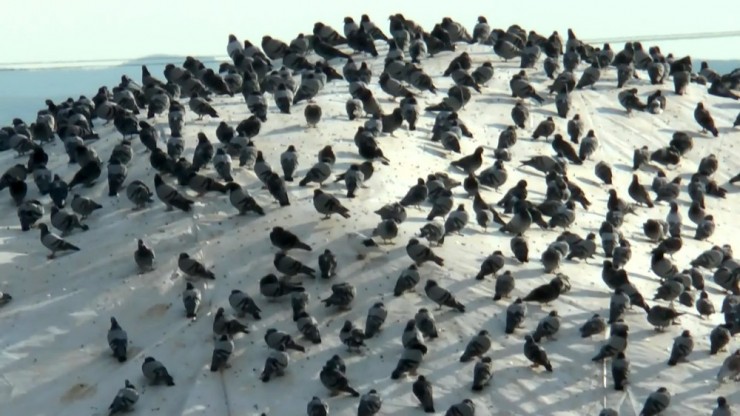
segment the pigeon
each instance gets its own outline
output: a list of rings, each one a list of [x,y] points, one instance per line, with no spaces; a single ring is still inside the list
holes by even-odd
[[[174,386],[175,384],[173,379],[164,365],[153,357],[150,356],[145,358],[144,362],[142,365],[142,373],[152,385],[156,385],[160,383],[164,383],[168,386]]]
[[[384,304],[381,302],[376,302],[368,311],[366,319],[365,328],[364,333],[366,338],[372,338],[380,331],[381,327],[385,321],[388,314]]]
[[[641,205],[644,204],[650,208],[654,207],[652,199],[644,186],[639,183],[638,176],[633,174],[632,181],[628,189],[628,192],[631,198]]]
[[[614,383],[614,389],[618,391],[623,391],[629,382],[630,370],[630,361],[625,356],[624,352],[619,352],[613,359],[611,365],[612,372],[612,376]]]
[[[298,158],[296,149],[294,145],[290,145],[285,152],[281,153],[280,158],[281,167],[284,174],[283,179],[288,182],[293,182],[293,175],[295,171],[298,166]]]
[[[155,174],[155,191],[159,199],[167,206],[167,210],[171,211],[173,207],[177,208],[183,211],[187,212],[191,211],[194,201],[190,200],[184,196],[173,187],[165,183],[159,174]]]
[[[82,197],[78,194],[74,194],[71,203],[71,207],[73,211],[79,215],[81,220],[84,220],[96,210],[103,208],[101,205],[89,198]]]
[[[479,273],[475,276],[476,280],[483,280],[485,276],[491,275],[495,275],[504,265],[504,258],[503,254],[500,250],[496,250],[482,262]]]
[[[672,324],[682,313],[677,312],[673,309],[659,305],[654,305],[649,309],[647,317],[649,323],[655,327],[656,331],[661,331]]]
[[[234,344],[227,334],[224,334],[215,342],[210,369],[211,372],[215,372],[227,367],[227,363],[234,349]]]
[[[589,130],[586,135],[583,139],[580,144],[579,150],[578,157],[581,161],[585,161],[588,159],[595,153],[599,146],[599,142],[593,130]],[[566,156],[568,155],[565,152],[562,153]]]
[[[495,289],[495,293],[493,298],[494,302],[503,298],[508,298],[511,293],[515,287],[515,281],[513,276],[510,271],[507,270],[500,275],[496,278]]]
[[[592,358],[592,361],[597,362],[603,361],[606,358],[612,358],[625,350],[628,344],[628,330],[625,328],[615,328],[613,327],[610,335],[605,344],[602,345],[597,355]]]
[[[446,306],[455,309],[460,312],[465,312],[465,306],[456,299],[452,293],[437,284],[436,280],[429,279],[425,286],[425,293],[429,299],[438,304],[440,310],[444,306]]]
[[[550,362],[544,349],[537,344],[534,339],[531,335],[525,335],[524,353],[525,357],[533,363],[532,367],[537,367],[542,364],[548,372],[552,372],[553,368]]]
[[[446,411],[445,416],[475,416],[475,405],[473,401],[469,399],[464,399],[463,401],[458,403],[454,404]]]
[[[431,261],[440,266],[444,266],[444,259],[438,256],[428,247],[420,242],[415,238],[411,238],[406,247],[406,254],[414,261],[417,266],[419,266],[428,261]]]
[[[319,330],[317,321],[305,311],[301,311],[295,318],[296,325],[298,329],[305,338],[315,344],[321,344],[321,336]]]
[[[225,316],[225,311],[223,307],[219,307],[214,317],[212,328],[214,334],[218,336],[226,334],[232,337],[236,334],[241,333],[247,334],[250,332],[247,327],[236,319],[227,319]]]
[[[379,395],[375,389],[371,389],[369,392],[361,396],[358,406],[357,416],[372,416],[377,414],[380,412],[382,405],[382,400]]]
[[[261,310],[250,296],[240,290],[235,289],[231,291],[228,299],[230,306],[236,311],[239,316],[243,316],[247,314],[251,315],[254,319],[259,320],[261,319]]]
[[[493,373],[492,365],[492,361],[491,357],[487,356],[481,358],[481,360],[477,362],[474,368],[472,391],[480,391],[488,384],[492,377]]]
[[[198,309],[201,301],[201,292],[196,288],[189,282],[187,282],[186,287],[182,294],[182,299],[186,312],[187,318],[192,319],[196,318]]]
[[[550,280],[550,282],[541,285],[531,290],[522,300],[528,302],[535,302],[547,304],[557,299],[563,291],[563,284],[561,280],[556,277]]]
[[[482,330],[470,340],[460,358],[460,362],[468,362],[477,357],[481,357],[491,348],[491,338],[487,330]]]
[[[415,315],[414,319],[416,326],[422,333],[425,337],[430,338],[438,338],[438,332],[435,320],[433,315],[428,309],[424,308],[420,308]]]
[[[533,139],[537,139],[540,137],[545,137],[546,141],[555,131],[555,124],[552,117],[547,117],[547,119],[540,122],[536,128],[533,133]]]
[[[307,406],[307,416],[329,416],[329,408],[328,404],[316,396],[313,396],[311,400]]]
[[[278,349],[271,349],[268,358],[266,359],[263,371],[260,376],[261,382],[269,382],[273,376],[282,376],[290,361],[289,356],[282,348]]]
[[[587,338],[601,333],[606,330],[606,324],[599,314],[595,314],[584,323],[579,329],[580,334],[582,338]]]
[[[193,93],[190,97],[189,104],[188,104],[191,111],[198,115],[198,120],[202,120],[203,116],[207,115],[213,118],[218,118],[219,116],[216,110],[203,98],[199,97],[197,93]]]
[[[522,233],[519,233],[510,239],[510,247],[516,259],[522,263],[528,262],[529,252],[527,241],[523,236]]]
[[[720,395],[717,399],[717,406],[714,410],[711,416],[731,416],[731,409],[728,403],[726,398]]]
[[[21,231],[29,231],[39,219],[43,218],[44,212],[43,205],[37,200],[26,200],[18,207],[17,214],[21,224]]]
[[[324,219],[328,219],[333,214],[338,214],[345,218],[350,218],[349,210],[341,204],[337,198],[331,194],[325,193],[319,189],[315,189],[313,197],[313,204],[316,210],[321,214],[325,215]]]
[[[299,249],[308,251],[312,250],[310,246],[303,242],[293,233],[281,227],[277,226],[272,229],[269,235],[271,243],[282,251],[285,252],[292,249]]]
[[[475,173],[474,172],[481,167],[483,161],[482,156],[484,150],[482,146],[478,146],[473,154],[465,156],[455,161],[451,162],[451,165],[459,168],[463,170],[467,174]]]
[[[131,411],[133,407],[139,398],[139,394],[134,385],[129,382],[129,380],[125,380],[125,387],[120,389],[117,393],[113,401],[108,408],[110,416],[119,413]]]
[[[341,309],[347,310],[351,308],[351,305],[356,295],[356,290],[354,286],[346,282],[333,284],[331,287],[332,294],[328,297],[322,300],[325,307],[335,306]]]
[[[190,277],[199,277],[209,279],[215,279],[215,274],[211,271],[207,270],[203,264],[196,260],[191,258],[187,253],[180,253],[178,259],[178,266],[179,270],[185,274]]]
[[[417,184],[410,188],[408,192],[400,202],[401,206],[406,207],[411,206],[415,206],[418,208],[421,203],[426,199],[428,195],[428,191],[427,187],[423,178],[418,178]]]
[[[393,220],[388,219],[380,222],[372,232],[372,236],[376,237],[380,237],[386,243],[393,240],[398,234],[398,224]]]
[[[40,240],[45,247],[51,251],[50,255],[46,256],[50,259],[53,259],[56,255],[57,252],[70,251],[80,251],[79,248],[66,241],[56,234],[50,232],[47,225],[41,222],[38,226],[40,230]]]
[[[350,386],[349,381],[341,370],[328,363],[322,369],[319,375],[319,378],[321,382],[328,390],[334,394],[342,392],[348,393],[355,397],[360,397],[360,393]]]
[[[660,414],[669,407],[671,399],[671,395],[665,387],[661,387],[649,395],[644,404],[639,416],[654,416]]]
[[[126,331],[122,329],[115,318],[111,316],[110,320],[111,326],[107,334],[107,338],[109,346],[113,353],[113,356],[120,362],[125,362],[127,359],[127,351],[128,339]]]
[[[62,210],[53,205],[51,211],[51,224],[62,232],[62,236],[65,236],[74,230],[78,228],[86,232],[89,228],[86,224],[81,224],[80,219],[75,215]]]
[[[521,327],[525,319],[527,312],[527,308],[522,299],[517,297],[514,302],[507,307],[506,314],[505,333],[510,334],[514,333],[515,329]]]
[[[268,347],[274,350],[281,351],[285,351],[289,349],[295,350],[301,352],[305,352],[305,347],[302,346],[296,343],[289,334],[278,330],[274,328],[268,328],[264,336],[264,340]]]
[[[560,325],[560,319],[558,315],[557,311],[553,310],[545,317],[539,322],[534,333],[532,335],[534,341],[539,343],[542,338],[545,337],[553,339],[555,334],[559,331]]]
[[[315,128],[321,119],[322,114],[322,110],[320,106],[311,100],[308,103],[304,110],[304,116],[306,120],[308,127],[313,127]]]
[[[705,133],[708,131],[711,132],[714,137],[718,137],[719,133],[714,121],[711,115],[708,110],[704,106],[700,101],[697,105],[694,111],[694,118],[698,124],[702,127],[702,132]]]
[[[697,225],[696,233],[694,238],[701,241],[707,239],[713,235],[716,227],[713,215],[706,215]]]
[[[238,184],[234,182],[230,182],[225,185],[229,193],[229,200],[232,206],[238,210],[240,215],[245,215],[249,212],[254,212],[260,215],[265,215],[264,209],[260,206],[252,196]]]
[[[282,207],[291,205],[290,203],[287,192],[285,181],[281,178],[279,174],[269,171],[271,172],[267,172],[265,179],[265,184],[269,192],[278,203]],[[315,191],[321,192],[317,190]]]
[[[707,317],[711,316],[715,311],[714,306],[709,297],[706,291],[702,291],[699,298],[696,303],[696,308],[699,314],[702,319],[706,316]]]
[[[329,249],[325,249],[325,251],[320,255],[318,261],[319,269],[322,278],[327,279],[335,276],[336,274],[337,261],[335,255]]]
[[[134,259],[137,266],[140,274],[148,272],[154,270],[154,264],[155,254],[153,250],[147,246],[142,239],[137,239],[137,249],[134,254]]]
[[[412,386],[412,391],[414,395],[419,401],[425,413],[435,413],[433,393],[433,387],[431,383],[427,380],[425,376],[419,375],[415,381]]]
[[[260,293],[264,296],[270,298],[278,298],[294,292],[304,292],[305,288],[301,285],[291,284],[284,281],[280,281],[274,274],[269,274],[261,278],[260,283]]]
[[[730,378],[736,381],[740,378],[740,350],[736,350],[733,354],[729,355],[724,361],[717,375],[717,380],[721,383],[723,383],[725,379]]]
[[[155,202],[152,198],[154,194],[151,191],[148,186],[138,179],[129,183],[126,189],[126,194],[128,199],[135,205],[134,210],[139,210],[144,208],[147,204]]]
[[[675,366],[678,362],[682,362],[687,361],[686,358],[690,355],[693,350],[694,342],[689,331],[685,329],[680,336],[675,338],[668,363],[671,366]]]

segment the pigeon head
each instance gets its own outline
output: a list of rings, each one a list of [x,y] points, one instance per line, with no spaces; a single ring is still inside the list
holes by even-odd
[[[146,363],[155,361],[155,359],[153,357],[149,356],[150,357],[146,357],[144,361]]]

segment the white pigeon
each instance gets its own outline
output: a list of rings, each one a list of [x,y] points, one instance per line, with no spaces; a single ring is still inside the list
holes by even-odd
[[[351,248],[356,252],[358,261],[364,259],[368,254],[373,253],[378,253],[382,252],[382,251],[376,242],[371,238],[365,235],[358,232],[352,232],[347,235],[347,239]]]

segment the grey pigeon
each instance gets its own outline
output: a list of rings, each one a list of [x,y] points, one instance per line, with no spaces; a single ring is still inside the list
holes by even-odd
[[[522,299],[517,297],[513,303],[508,306],[506,310],[505,327],[505,333],[509,334],[513,334],[516,329],[521,327],[526,317],[527,312],[527,308]]]
[[[680,336],[675,338],[674,341],[671,352],[670,357],[668,361],[668,365],[675,366],[678,362],[682,362],[687,361],[686,358],[690,355],[693,350],[694,346],[694,342],[689,331],[685,329]]]
[[[119,413],[131,411],[133,407],[139,398],[139,394],[134,385],[129,382],[129,380],[125,380],[125,387],[120,389],[117,393],[113,401],[108,408],[109,412],[109,416]]]
[[[659,305],[654,305],[648,310],[647,318],[648,322],[655,327],[656,331],[661,331],[672,324],[682,313],[677,312],[673,309]]]
[[[420,330],[425,337],[430,338],[438,338],[438,332],[435,319],[432,313],[428,309],[424,308],[420,308],[414,316],[414,320],[418,329]]]
[[[101,205],[89,198],[82,197],[78,194],[74,194],[71,203],[71,207],[73,211],[79,215],[81,220],[84,220],[96,210],[103,208]]]
[[[243,324],[236,319],[227,319],[225,315],[225,311],[223,307],[219,307],[214,317],[214,320],[212,325],[212,329],[215,335],[219,336],[225,334],[229,335],[231,337],[238,333],[249,333],[247,326]]]
[[[402,271],[397,280],[394,290],[394,296],[399,296],[408,291],[412,290],[418,284],[420,280],[420,276],[416,264],[412,264],[407,268]]]
[[[210,368],[210,372],[215,372],[225,368],[234,348],[234,344],[228,335],[224,334],[215,342],[214,346]]]
[[[304,337],[310,341],[315,344],[321,344],[321,336],[319,330],[317,321],[305,311],[301,311],[296,317],[295,321],[297,327],[299,331]]]
[[[198,277],[210,279],[215,279],[215,274],[211,271],[207,270],[203,264],[196,260],[191,258],[187,253],[180,253],[178,259],[178,268],[184,273],[188,276],[193,277]]]
[[[542,338],[548,338],[553,339],[559,330],[560,326],[560,319],[558,315],[557,311],[553,310],[545,317],[539,322],[534,333],[532,335],[534,341],[539,343]]]
[[[376,302],[368,311],[366,319],[365,328],[364,333],[366,338],[371,338],[375,336],[380,330],[387,317],[388,313],[385,306],[382,302]]]
[[[173,379],[164,365],[153,357],[150,356],[145,358],[144,362],[142,365],[142,372],[152,385],[156,385],[160,383],[164,383],[168,386],[174,386],[175,384]]]
[[[249,212],[254,212],[260,215],[265,215],[264,209],[260,206],[252,196],[238,184],[234,182],[230,182],[226,184],[226,188],[229,192],[229,200],[232,206],[238,210],[240,215],[245,215]]]
[[[200,290],[196,288],[189,282],[187,282],[186,287],[182,294],[182,299],[186,312],[186,316],[191,319],[196,318],[198,309],[201,301],[201,294]]]
[[[167,206],[167,210],[171,211],[173,207],[177,208],[183,211],[188,212],[192,210],[193,201],[184,196],[173,187],[164,182],[159,174],[155,174],[155,191],[159,199]]]
[[[80,251],[79,248],[66,241],[56,234],[50,232],[47,225],[41,222],[38,226],[40,230],[40,242],[52,252],[47,256],[50,260],[55,257],[57,252],[66,251]]]
[[[481,358],[481,360],[477,362],[474,368],[472,391],[480,391],[488,384],[491,379],[493,374],[492,361],[491,357],[487,356]]]
[[[54,205],[51,210],[51,224],[62,232],[62,236],[65,236],[75,229],[78,228],[86,232],[89,228],[86,224],[81,224],[80,220],[75,214],[71,214],[58,208]]]
[[[601,333],[606,330],[606,324],[599,314],[595,314],[584,323],[579,329],[582,338],[587,338]]]
[[[298,161],[297,151],[293,145],[289,145],[289,146],[285,152],[281,153],[280,158],[281,167],[283,171],[284,175],[284,180],[288,182],[293,182],[293,176],[299,164]]]
[[[154,195],[146,184],[139,180],[130,182],[126,189],[126,193],[127,197],[134,205],[135,210],[143,209],[147,204],[155,202],[152,198]]]
[[[231,291],[228,299],[230,306],[236,311],[239,316],[243,316],[247,314],[251,315],[254,319],[261,320],[261,310],[250,296],[240,290],[235,289]]]
[[[296,343],[290,335],[274,328],[268,328],[264,336],[264,340],[268,347],[274,350],[282,351],[290,349],[305,353],[305,348],[299,344]]]
[[[331,287],[332,294],[328,297],[322,300],[325,307],[335,306],[341,309],[350,309],[356,294],[356,290],[354,286],[346,282],[334,284]]]
[[[460,362],[469,362],[475,357],[481,357],[490,349],[492,341],[487,330],[482,330],[470,340],[460,358]]]
[[[328,404],[316,396],[313,396],[311,400],[307,405],[307,416],[329,416],[329,408]]]
[[[731,416],[732,412],[726,398],[720,395],[717,399],[717,407],[713,411],[712,416]]]
[[[296,235],[280,226],[275,226],[271,231],[269,235],[271,243],[282,251],[284,252],[293,249],[299,249],[308,251],[312,250],[310,246],[300,240]]]
[[[431,249],[414,238],[411,238],[406,247],[406,253],[418,266],[430,260],[440,266],[444,266],[444,260],[435,254]]]
[[[137,241],[137,249],[134,254],[134,259],[136,263],[140,273],[145,273],[154,270],[154,262],[155,256],[154,251],[145,244],[143,240],[139,239]]]
[[[268,356],[265,361],[264,369],[260,376],[261,382],[269,382],[273,376],[283,376],[286,369],[290,361],[289,356],[286,352],[281,349],[271,349]]]
[[[740,350],[736,350],[733,354],[729,355],[724,361],[717,375],[717,380],[721,383],[723,383],[725,379],[729,378],[737,381],[740,377]]]
[[[325,251],[320,255],[318,261],[319,269],[322,278],[327,279],[335,276],[336,272],[337,262],[336,257],[329,249],[325,249]]]
[[[433,388],[430,382],[423,375],[419,375],[415,381],[412,386],[412,391],[414,395],[419,401],[423,409],[427,413],[435,413],[433,393]]]
[[[536,343],[531,335],[526,335],[525,338],[524,350],[524,354],[527,359],[533,363],[532,367],[536,368],[541,365],[545,367],[546,371],[551,372],[554,370],[548,358],[545,350]]]
[[[324,192],[319,189],[315,189],[313,197],[313,204],[316,210],[321,214],[325,215],[324,219],[328,219],[333,214],[338,214],[345,218],[350,218],[349,210],[341,204],[337,198],[330,194]]]
[[[482,262],[479,273],[475,276],[476,280],[483,280],[484,277],[488,275],[495,275],[504,265],[504,258],[503,253],[499,250],[495,251]]]
[[[669,407],[671,400],[671,395],[665,387],[661,387],[649,395],[644,404],[639,416],[655,416],[663,412]]]
[[[721,351],[723,351],[730,341],[732,335],[729,329],[729,325],[719,325],[710,332],[710,355],[714,355]]]
[[[110,317],[111,326],[107,334],[107,340],[114,356],[120,362],[125,362],[127,359],[127,350],[128,340],[127,333],[120,326],[115,318]]]
[[[455,309],[460,312],[465,312],[465,306],[456,299],[452,293],[438,285],[436,281],[430,278],[425,285],[425,293],[429,299],[438,304],[440,310],[444,306],[446,306]]]
[[[503,298],[508,298],[513,291],[515,287],[515,280],[513,276],[508,269],[496,278],[495,289],[495,293],[493,298],[494,302]]]
[[[322,369],[319,375],[319,378],[322,384],[331,392],[335,394],[341,392],[349,393],[354,397],[358,397],[361,395],[356,390],[349,385],[349,381],[341,370],[332,365],[325,365]]]
[[[630,362],[625,356],[624,352],[619,352],[613,359],[611,365],[612,372],[612,376],[614,383],[614,389],[618,391],[623,391],[629,382],[630,370]]]
[[[398,224],[394,220],[388,219],[380,222],[372,232],[372,236],[376,236],[383,240],[383,242],[391,242],[398,234]]]
[[[592,358],[592,361],[597,362],[604,360],[606,358],[613,358],[619,353],[624,352],[628,344],[628,330],[624,328],[615,329],[613,328],[609,337],[605,343],[601,346],[597,355]]]
[[[702,291],[699,298],[696,303],[696,308],[701,318],[708,317],[715,313],[715,309],[713,304],[709,298],[707,292]]]
[[[361,396],[358,406],[357,416],[372,416],[377,414],[380,412],[382,405],[382,401],[379,395],[375,389],[371,389],[369,392]]]

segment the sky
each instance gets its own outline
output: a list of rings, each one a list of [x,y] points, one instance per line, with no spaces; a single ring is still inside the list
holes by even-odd
[[[680,2],[661,0],[621,0],[617,3],[588,0],[564,0],[546,1],[520,0],[503,2],[446,0],[422,1],[374,0],[370,2],[339,0],[281,0],[273,4],[259,0],[264,6],[254,7],[255,0],[180,1],[158,0],[76,0],[72,2],[53,0],[2,0],[4,20],[0,27],[1,50],[0,65],[15,62],[37,62],[118,59],[125,60],[159,54],[208,56],[224,56],[229,32],[258,45],[263,35],[268,34],[288,42],[300,32],[310,33],[314,23],[319,20],[342,32],[343,18],[350,15],[358,21],[365,12],[387,33],[389,14],[400,12],[428,29],[446,15],[471,28],[480,14],[486,16],[492,27],[505,28],[514,23],[542,34],[550,34],[554,29],[565,35],[567,28],[572,27],[579,38],[584,40],[641,36],[730,31],[739,30],[740,0],[713,0],[713,7],[698,7],[697,3],[687,3],[687,7],[677,7]],[[705,59],[740,59],[739,37],[706,40],[657,42],[663,51]]]

